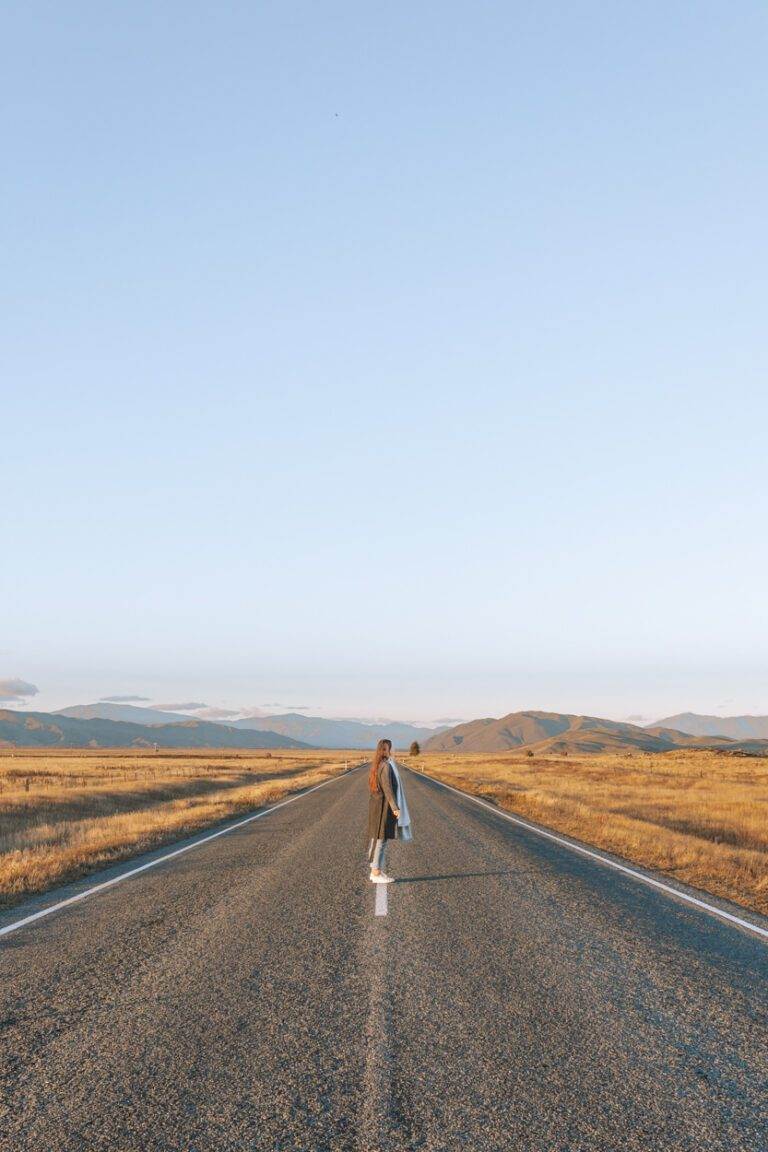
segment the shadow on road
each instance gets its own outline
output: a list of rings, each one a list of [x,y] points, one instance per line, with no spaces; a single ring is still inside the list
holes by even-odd
[[[523,870],[506,869],[502,870],[475,872],[469,872],[402,877],[398,877],[395,883],[400,884],[431,881],[436,881],[494,876],[506,876],[530,874],[533,870]]]

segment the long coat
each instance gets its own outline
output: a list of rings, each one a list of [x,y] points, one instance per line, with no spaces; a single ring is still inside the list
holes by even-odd
[[[396,819],[391,808],[397,807],[396,782],[389,760],[383,760],[379,766],[378,777],[379,788],[377,792],[369,794],[368,826],[369,858],[371,858],[375,841],[381,839],[387,840],[396,838]]]

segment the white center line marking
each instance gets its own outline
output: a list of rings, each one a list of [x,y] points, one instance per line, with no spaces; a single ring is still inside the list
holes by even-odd
[[[81,901],[92,895],[105,890],[129,878],[177,857],[193,849],[247,825],[307,796],[311,793],[337,781],[349,774],[345,772],[322,782],[265,809],[259,811],[224,828],[203,837],[139,866],[133,868],[105,881],[16,921],[0,928],[0,938],[50,915],[66,907]]]
[[[388,913],[388,905],[387,884],[380,884],[376,886],[375,913],[376,916],[386,916]]]

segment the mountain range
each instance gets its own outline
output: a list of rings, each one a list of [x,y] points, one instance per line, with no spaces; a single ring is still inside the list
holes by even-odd
[[[132,705],[106,702],[100,702],[88,705],[77,705],[58,710],[53,715],[85,720],[100,719],[147,725],[187,722],[193,718],[187,713],[176,712]]]
[[[79,718],[49,713],[22,712],[2,709],[0,713],[0,747],[31,747],[73,748],[100,747],[109,748],[152,747],[155,743],[162,748],[307,748],[308,744],[271,732],[235,729],[221,724],[185,718],[183,723],[152,725],[143,725],[100,718]]]
[[[425,752],[496,753],[523,749],[537,753],[597,753],[633,749],[650,752],[664,752],[681,748],[707,748],[766,755],[768,751],[768,717],[707,717],[686,712],[648,727],[596,717],[540,711],[519,711],[500,718],[482,718],[440,730],[396,722],[369,723],[353,720],[336,720],[291,713],[279,716],[251,717],[229,723],[198,720],[183,714],[104,702],[67,708],[53,714],[0,709],[0,746],[95,747],[230,748],[325,748],[372,749],[380,736],[390,736],[396,749],[406,749],[417,739]]]
[[[373,724],[355,720],[344,720],[307,716],[297,713],[287,713],[282,715],[257,716],[233,721],[215,722],[221,726],[248,731],[271,732],[315,747],[326,748],[374,749],[379,738],[388,737],[396,748],[408,748],[413,741],[424,742],[442,729],[389,721]],[[181,713],[159,711],[151,708],[105,702],[86,705],[78,705],[59,710],[51,715],[87,720],[101,719],[149,725],[188,723],[191,717]]]
[[[537,711],[521,711],[498,718],[485,718],[462,724],[434,736],[425,743],[424,750],[431,752],[453,752],[494,753],[524,749],[540,753],[595,753],[631,749],[652,752],[663,752],[678,748],[722,748],[730,750],[768,753],[768,742],[731,740],[722,736],[693,735],[661,725],[643,728],[626,722],[618,722],[595,717]]]
[[[657,721],[656,726],[664,726],[697,736],[723,736],[735,740],[768,739],[768,716],[745,715],[725,717],[697,714],[688,712],[679,714]]]
[[[374,749],[379,738],[390,738],[395,748],[408,748],[413,741],[422,743],[444,729],[426,728],[399,722],[389,721],[373,724],[352,720],[341,720],[306,716],[296,713],[288,713],[284,715],[257,717],[235,721],[232,726],[241,729],[260,729],[299,739],[317,747],[329,748]]]

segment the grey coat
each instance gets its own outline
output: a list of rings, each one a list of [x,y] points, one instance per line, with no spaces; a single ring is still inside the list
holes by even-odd
[[[378,777],[378,791],[369,795],[368,825],[369,859],[371,859],[376,840],[383,839],[394,839],[396,835],[396,819],[392,810],[397,807],[396,782],[388,760],[383,760],[379,766]]]

